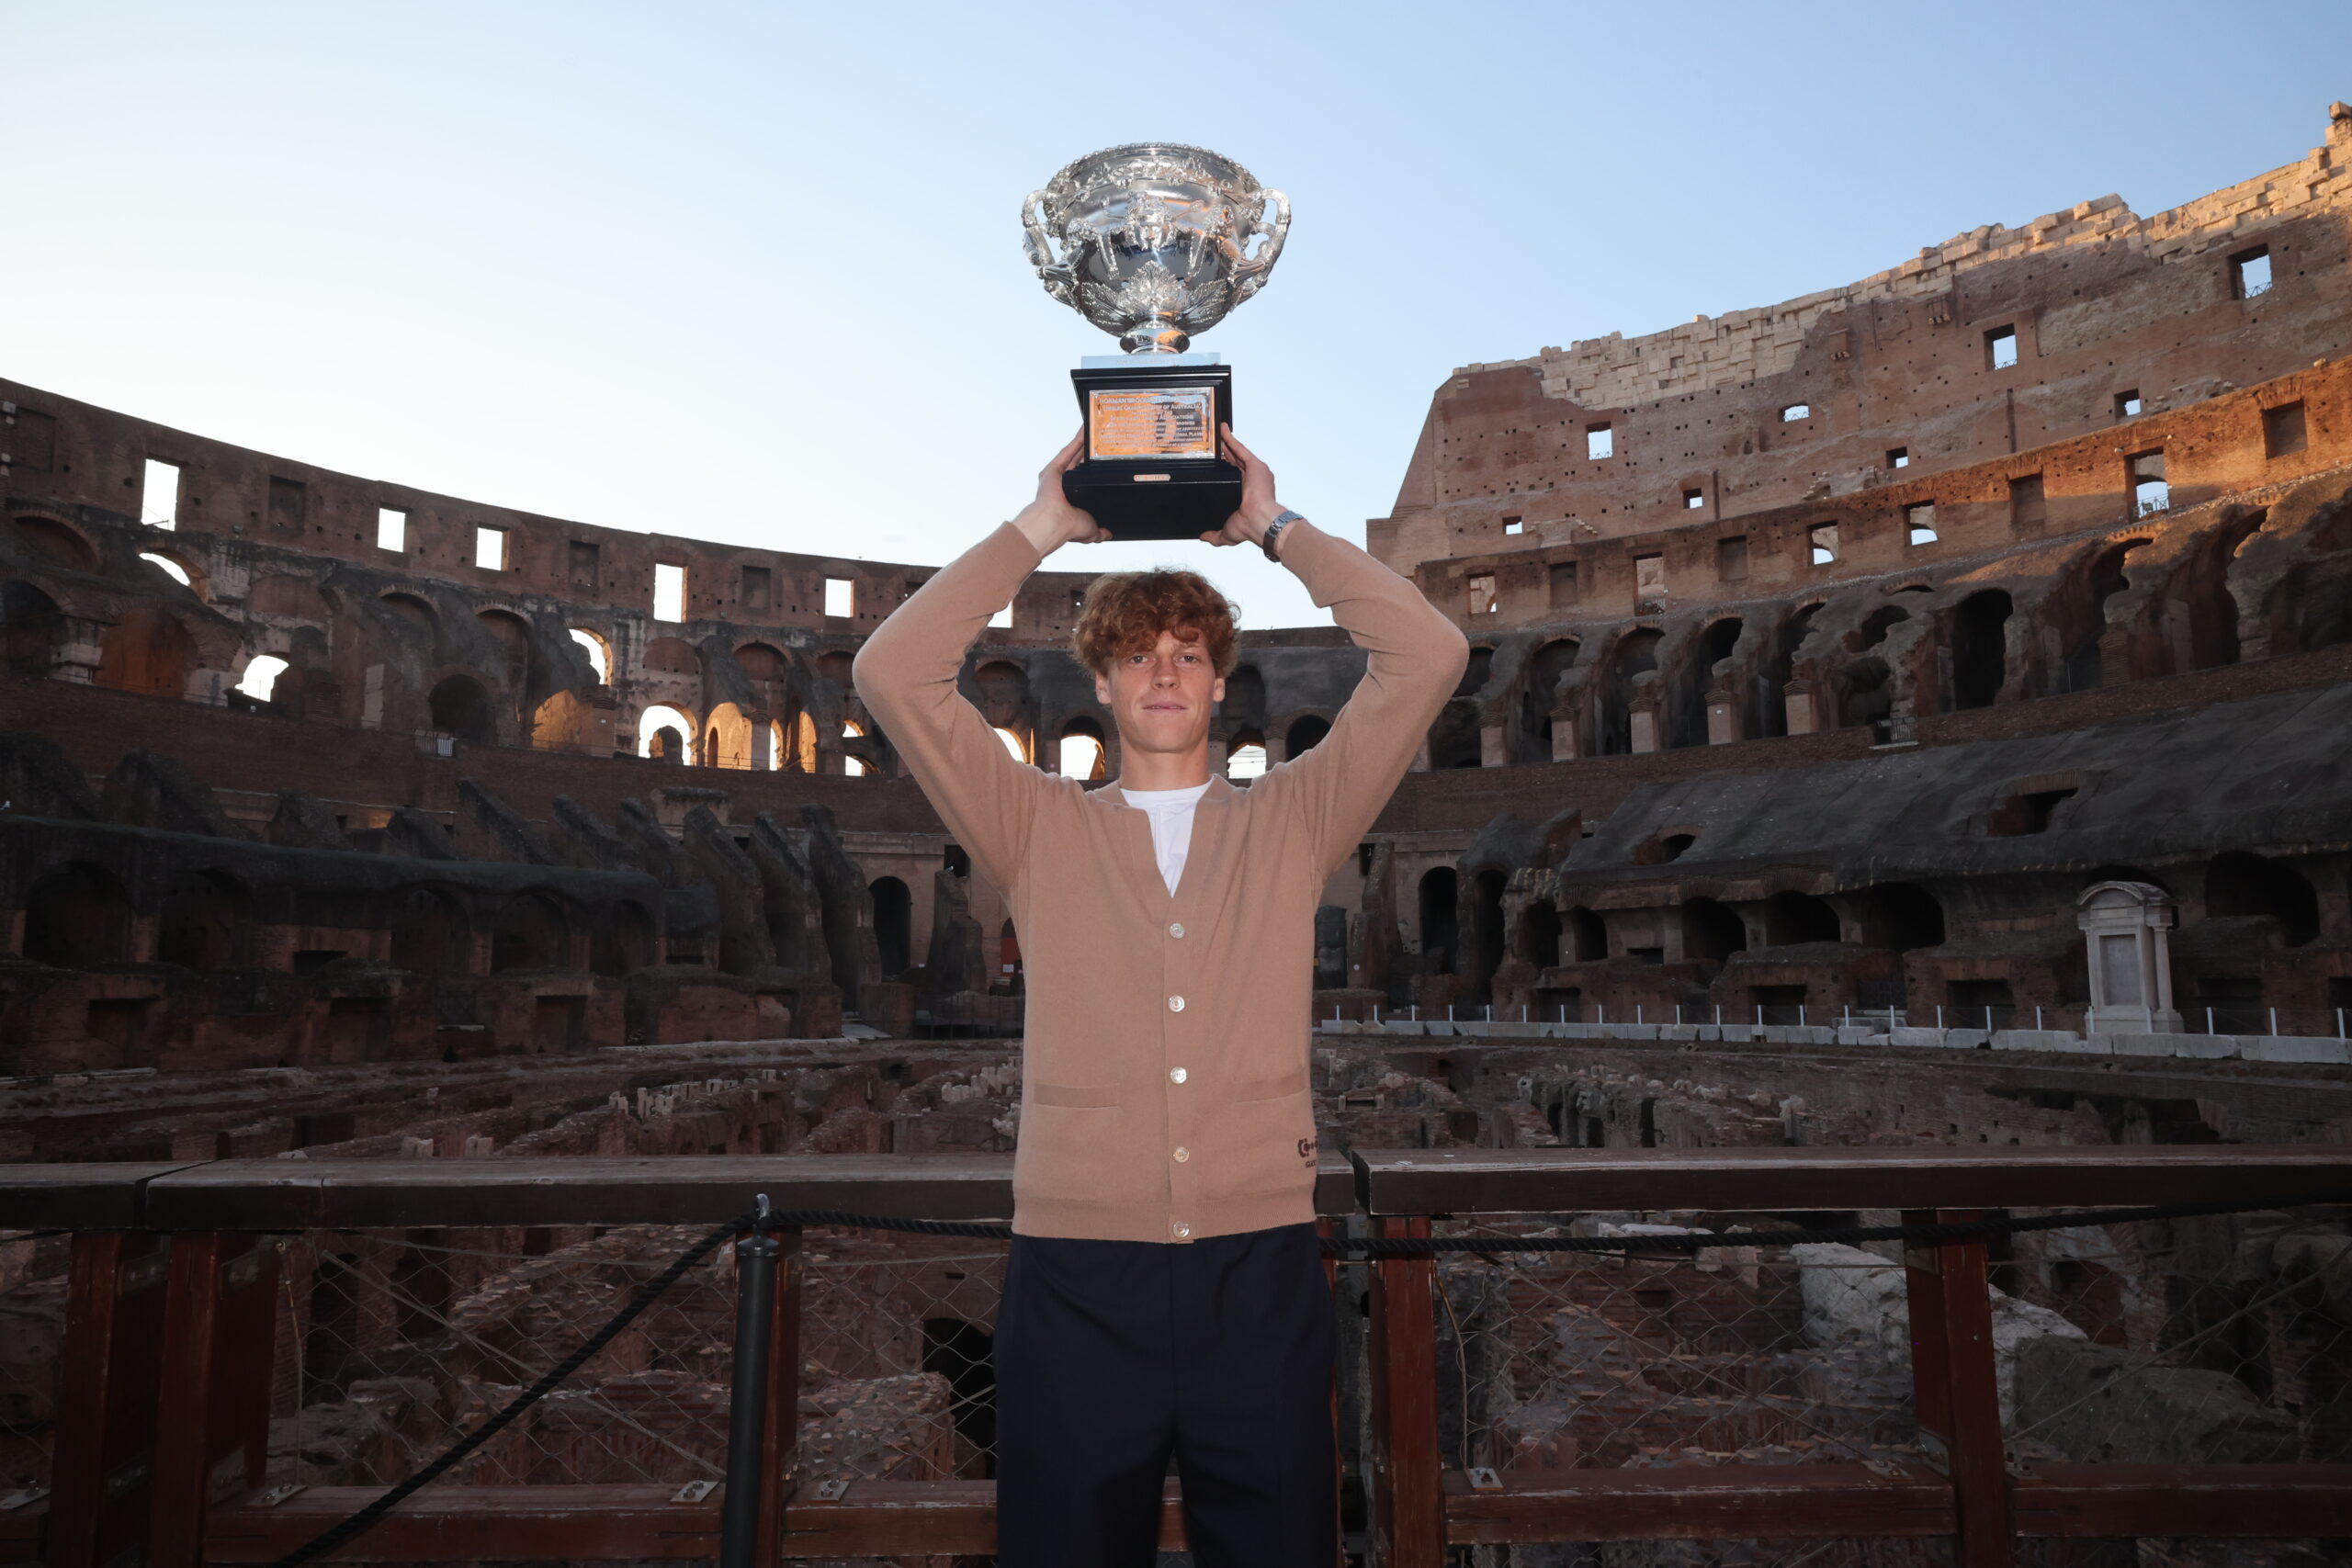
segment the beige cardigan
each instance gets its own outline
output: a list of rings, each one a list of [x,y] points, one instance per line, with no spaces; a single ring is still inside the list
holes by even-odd
[[[1092,789],[1019,762],[957,688],[967,649],[1041,559],[1020,531],[1006,524],[937,573],[874,632],[854,660],[855,688],[978,871],[1003,892],[1021,939],[1028,989],[1022,1120],[1013,1179],[1016,1231],[1023,1235],[1178,1243],[1311,1220],[1317,1147],[1308,1075],[1316,910],[1326,880],[1374,821],[1466,667],[1464,637],[1412,586],[1357,547],[1299,521],[1283,534],[1279,557],[1368,654],[1367,670],[1324,741],[1240,789],[1216,776],[1195,809],[1188,858],[1172,897],[1158,870],[1147,816],[1111,788]]]

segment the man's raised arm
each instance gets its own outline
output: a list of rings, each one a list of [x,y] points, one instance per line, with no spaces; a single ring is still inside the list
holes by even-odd
[[[1081,445],[1074,440],[1042,473],[1037,501],[933,575],[871,634],[854,660],[854,687],[947,826],[988,881],[1010,894],[1018,875],[1044,774],[1013,757],[981,714],[959,693],[958,679],[966,653],[988,621],[1007,604],[1046,555],[1063,542],[1107,537],[1089,515],[1069,506],[1061,494],[1061,475],[1077,458]]]

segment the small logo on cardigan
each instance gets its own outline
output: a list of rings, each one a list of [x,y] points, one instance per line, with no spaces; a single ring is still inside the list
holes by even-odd
[[[1299,1155],[1303,1161],[1312,1161],[1316,1159],[1318,1152],[1318,1141],[1316,1137],[1300,1138],[1297,1146]]]

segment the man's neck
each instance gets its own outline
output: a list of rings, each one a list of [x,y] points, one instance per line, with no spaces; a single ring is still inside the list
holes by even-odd
[[[1211,779],[1206,744],[1196,750],[1182,753],[1125,750],[1117,787],[1141,791],[1159,791],[1189,788],[1205,784]]]

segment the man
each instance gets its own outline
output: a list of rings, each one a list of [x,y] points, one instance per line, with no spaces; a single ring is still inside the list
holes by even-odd
[[[1058,546],[1110,537],[1062,493],[1083,437],[1049,463],[1027,508],[933,577],[873,634],[854,662],[855,687],[978,870],[1004,894],[1023,944],[1029,989],[1012,1247],[996,1330],[999,1560],[1007,1568],[1127,1568],[1152,1563],[1162,1483],[1171,1456],[1181,1475],[1188,1538],[1201,1568],[1327,1568],[1338,1560],[1331,1385],[1334,1332],[1311,1206],[1318,1154],[1308,1073],[1315,912],[1326,879],[1369,829],[1466,666],[1464,637],[1409,584],[1358,549],[1282,508],[1271,471],[1225,430],[1226,455],[1244,470],[1242,507],[1204,542],[1256,545],[1294,572],[1369,656],[1365,673],[1322,743],[1239,790],[1209,770],[1208,728],[1235,660],[1232,607],[1195,573],[1109,575],[1091,587],[1073,639],[1120,734],[1120,778],[1099,790],[1023,765],[956,688],[967,646]]]

